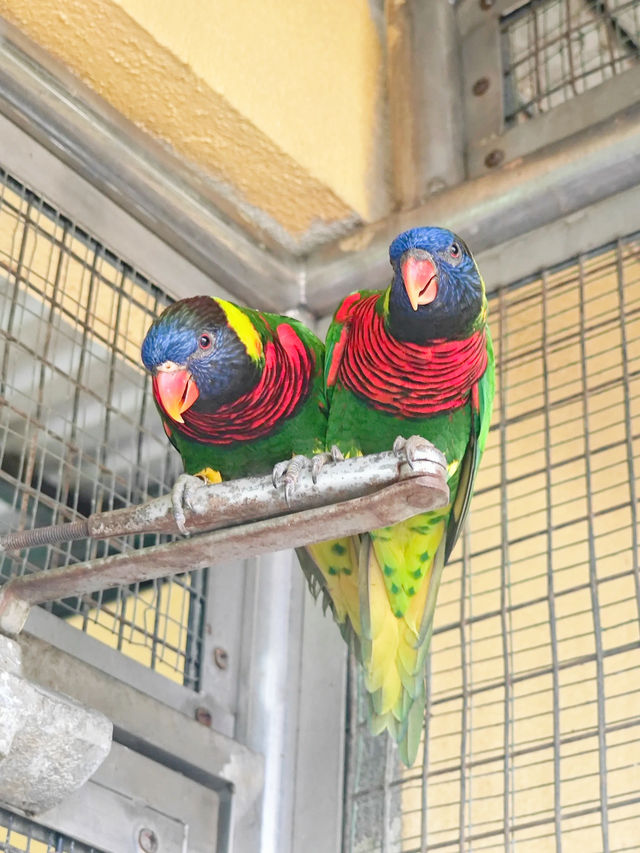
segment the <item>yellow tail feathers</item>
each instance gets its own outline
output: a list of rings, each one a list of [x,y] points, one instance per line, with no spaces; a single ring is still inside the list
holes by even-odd
[[[378,733],[386,729],[398,743],[402,759],[410,766],[415,759],[420,741],[425,705],[425,664],[432,633],[434,607],[444,562],[443,554],[448,506],[442,510],[423,514],[400,524],[374,531],[362,538],[359,566],[362,635],[361,648],[365,685],[370,695],[372,732]]]
[[[307,551],[321,572],[327,591],[330,596],[337,621],[342,624],[348,619],[356,635],[360,637],[361,629],[357,571],[358,559],[357,555],[358,537],[351,537],[323,542],[308,546]]]

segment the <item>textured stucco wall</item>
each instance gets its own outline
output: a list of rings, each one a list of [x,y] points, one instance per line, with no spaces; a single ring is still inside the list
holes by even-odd
[[[33,0],[0,0],[0,13],[57,58],[127,118],[230,187],[241,203],[261,210],[292,234],[301,235],[317,224],[337,222],[358,216],[368,221],[384,214],[386,205],[380,123],[383,51],[368,0],[253,0],[215,0],[206,4],[196,0]]]

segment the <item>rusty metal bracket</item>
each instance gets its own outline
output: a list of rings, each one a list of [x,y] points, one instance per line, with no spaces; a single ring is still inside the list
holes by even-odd
[[[302,471],[287,504],[282,488],[275,488],[270,477],[240,479],[211,486],[203,484],[191,497],[185,513],[188,530],[198,534],[188,538],[19,577],[8,581],[0,590],[0,632],[12,635],[21,632],[32,605],[69,596],[87,594],[103,589],[202,568],[239,557],[247,557],[357,533],[402,521],[420,512],[442,507],[449,501],[446,460],[440,451],[431,446],[422,450],[410,465],[393,451],[326,464],[314,483],[309,469]],[[136,507],[92,515],[85,521],[41,529],[52,531],[56,542],[81,537],[104,538],[144,532],[177,533],[170,496],[164,496]],[[35,530],[0,537],[0,548],[7,551],[30,545],[24,538]]]

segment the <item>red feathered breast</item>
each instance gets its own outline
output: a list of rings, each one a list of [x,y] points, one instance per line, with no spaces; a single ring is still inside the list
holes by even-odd
[[[260,380],[254,389],[231,403],[222,405],[214,412],[197,412],[192,409],[183,412],[184,423],[176,425],[180,432],[202,443],[226,445],[238,441],[250,441],[269,435],[284,420],[293,415],[297,408],[308,396],[315,364],[313,353],[302,342],[292,327],[286,324],[282,324],[277,327],[274,339],[266,344],[264,351],[265,363]]]
[[[407,418],[420,418],[459,408],[468,402],[470,391],[485,372],[488,357],[485,331],[481,330],[464,340],[440,340],[424,345],[399,341],[391,337],[385,329],[383,319],[375,310],[378,295],[373,295],[350,305],[347,318],[347,333],[338,370],[338,380],[342,385],[370,402],[374,408]]]

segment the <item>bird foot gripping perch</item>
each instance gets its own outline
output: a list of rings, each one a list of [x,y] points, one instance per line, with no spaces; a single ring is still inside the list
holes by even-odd
[[[319,453],[310,458],[302,455],[296,455],[292,459],[279,462],[274,466],[272,474],[273,484],[276,489],[284,485],[284,493],[287,504],[291,505],[292,492],[303,470],[310,470],[312,481],[315,485],[321,471],[327,463],[344,461],[344,456],[335,444],[329,451]]]
[[[343,461],[345,457],[337,447],[333,446],[330,451],[318,453],[311,457],[296,455],[289,459],[276,463],[272,472],[272,480],[274,488],[279,489],[283,487],[284,495],[288,508],[292,505],[293,492],[303,470],[310,470],[313,485],[317,483],[319,473],[328,463]],[[183,536],[190,536],[186,523],[186,511],[192,511],[197,504],[199,494],[210,485],[221,482],[221,478],[211,469],[205,469],[196,475],[183,474],[179,476],[171,490],[171,499],[176,526]]]
[[[178,529],[183,536],[188,537],[191,533],[187,528],[185,511],[193,510],[197,502],[197,495],[202,492],[202,488],[221,482],[221,476],[211,468],[207,468],[194,475],[184,473],[179,476],[171,490],[171,500],[175,522]]]
[[[402,436],[398,436],[395,440],[393,446],[393,451],[401,461],[407,463],[412,470],[415,468],[415,463],[420,460],[428,459],[433,450],[434,445],[429,441],[421,436],[413,435],[406,439]]]

